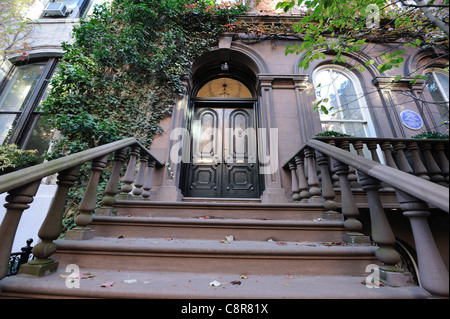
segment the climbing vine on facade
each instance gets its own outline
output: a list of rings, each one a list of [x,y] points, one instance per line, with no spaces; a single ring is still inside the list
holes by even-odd
[[[63,138],[59,140],[53,155],[55,157],[108,143],[121,138],[133,136],[148,146],[156,134],[160,131],[159,122],[170,113],[178,95],[182,92],[181,77],[188,73],[193,61],[207,51],[217,41],[223,25],[231,22],[237,15],[245,12],[246,7],[239,4],[216,5],[213,0],[113,0],[110,5],[98,6],[93,15],[82,21],[74,30],[74,43],[63,43],[64,55],[61,61],[57,75],[52,82],[51,96],[45,101],[41,110],[53,126],[61,132]]]
[[[212,48],[226,24],[230,23],[239,14],[245,13],[246,7],[239,4],[215,5],[215,1],[203,0],[112,0],[110,4],[98,6],[89,18],[81,21],[73,31],[74,42],[61,44],[65,53],[59,65],[57,73],[51,83],[51,92],[41,109],[43,115],[62,136],[55,141],[53,149],[47,156],[52,159],[108,143],[126,137],[135,137],[144,145],[148,147],[155,136],[161,131],[159,124],[161,120],[170,115],[178,96],[182,91],[182,77],[188,73],[194,60]],[[82,167],[78,180],[69,192],[63,224],[65,231],[75,226],[74,220],[90,174],[90,165]],[[107,166],[103,173],[104,177],[100,182],[98,193],[102,195],[110,170]],[[102,200],[99,194],[97,201]]]

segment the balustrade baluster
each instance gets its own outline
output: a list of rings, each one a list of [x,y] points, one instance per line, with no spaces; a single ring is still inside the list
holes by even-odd
[[[307,179],[305,173],[304,162],[304,158],[299,156],[295,156],[295,162],[297,166],[300,194],[300,202],[308,203],[306,202],[308,202],[311,195],[308,190],[308,186]]]
[[[371,154],[372,160],[377,162],[380,163],[382,163],[381,162],[378,155],[377,150],[378,146],[378,142],[374,141],[370,141],[366,143],[367,147],[369,150]]]
[[[390,286],[402,286],[411,285],[412,281],[411,274],[396,266],[401,260],[400,256],[394,248],[396,241],[395,237],[385,213],[380,197],[379,192],[381,185],[379,181],[361,172],[358,172],[359,180],[362,187],[366,193],[369,206],[371,225],[371,235],[373,242],[379,246],[375,253],[378,260],[384,264],[380,268],[380,277],[383,282]]]
[[[385,157],[386,165],[393,168],[398,169],[397,165],[394,160],[392,154],[391,148],[391,144],[389,141],[385,141],[381,143],[380,146],[383,152]]]
[[[70,169],[60,172],[57,177],[57,183],[58,187],[45,218],[39,230],[38,235],[41,240],[38,244],[35,245],[32,251],[35,258],[26,264],[22,265],[19,272],[25,274],[36,276],[42,276],[56,271],[59,263],[49,257],[56,251],[57,247],[53,241],[57,239],[61,233],[62,229],[62,220],[69,190],[74,184],[77,178],[81,166],[77,166]]]
[[[357,184],[357,179],[355,167],[349,166],[348,179],[350,181],[351,185],[358,186],[353,184],[355,184],[355,181]],[[348,152],[350,152],[350,142],[345,140],[341,142],[339,146],[340,148],[347,151]]]
[[[307,163],[308,174],[308,178],[309,192],[311,196],[310,198],[310,202],[317,203],[321,202],[324,200],[320,197],[321,193],[319,186],[319,180],[317,174],[315,159],[315,155],[314,150],[310,149],[311,148],[306,148],[304,151],[305,156],[305,160]]]
[[[132,185],[134,181],[136,165],[136,158],[140,151],[140,147],[139,146],[135,146],[133,147],[132,147],[130,152],[130,156],[126,172],[124,177],[123,180],[124,185],[122,186],[121,191],[124,193],[129,193],[132,191],[133,187]]]
[[[141,149],[140,159],[140,163],[138,172],[134,185],[135,186],[132,192],[132,194],[136,196],[140,196],[143,192],[142,187],[144,185],[145,179],[145,173],[149,156],[147,152],[143,149]]]
[[[331,177],[332,182],[334,187],[339,187],[339,178],[336,173],[334,168],[333,165],[330,165]],[[329,140],[328,143],[329,145],[336,146],[336,144],[335,140]]]
[[[6,197],[6,204],[3,206],[7,209],[0,227],[0,279],[4,278],[8,271],[9,261],[14,239],[23,211],[29,208],[29,204],[32,203],[36,194],[40,184],[40,180],[10,191]]]
[[[356,151],[359,156],[365,157],[363,152],[364,144],[362,141],[357,141],[353,142],[353,147],[354,147]]]
[[[436,152],[439,164],[439,166],[446,182],[448,183],[449,181],[449,162],[445,154],[445,147],[443,143],[437,143],[434,148],[435,152]]]
[[[404,155],[404,150],[405,144],[402,142],[398,142],[394,144],[394,148],[396,151],[396,156],[398,168],[399,169],[407,173],[411,174],[414,172],[413,171],[407,160],[405,153]]]
[[[116,200],[115,196],[118,194],[119,190],[120,176],[120,172],[125,161],[127,156],[127,147],[122,149],[115,152],[114,163],[108,183],[105,189],[105,195],[102,201],[102,207],[96,210],[96,215],[113,215],[115,211],[113,207]]]
[[[76,227],[66,232],[66,239],[83,240],[93,238],[94,234],[93,229],[88,227],[93,219],[91,213],[94,211],[97,199],[97,193],[100,176],[107,164],[108,155],[92,160],[92,170],[91,177],[89,181],[84,195],[79,205],[79,214],[73,219],[77,225]]]
[[[143,188],[143,191],[141,195],[144,199],[148,199],[150,196],[150,191],[152,187],[152,184],[153,172],[156,165],[156,161],[152,160],[151,159],[148,163],[146,170],[146,180],[142,188]]]
[[[294,202],[298,202],[300,199],[300,194],[299,183],[297,177],[297,165],[293,162],[289,162],[289,168],[291,172],[291,183],[292,197],[294,201]]]
[[[361,222],[357,219],[359,216],[359,211],[356,204],[351,188],[350,182],[348,178],[349,172],[349,167],[348,165],[333,158],[332,162],[339,179],[341,194],[341,205],[342,213],[346,219],[344,225],[349,232],[343,236],[344,242],[351,244],[370,244],[370,239],[366,236],[360,233],[362,226]]]
[[[421,286],[429,292],[435,295],[449,297],[449,273],[444,263],[434,240],[433,235],[429,227],[427,219],[430,215],[428,204],[406,193],[397,190],[397,196],[400,206],[403,211],[403,215],[409,218],[414,238],[417,255],[420,280]]]
[[[413,163],[413,170],[415,175],[426,180],[430,180],[429,176],[427,174],[427,170],[422,161],[419,155],[418,151],[419,147],[417,143],[418,142],[410,142],[408,145],[408,150],[411,154],[412,159]]]
[[[343,216],[336,211],[338,207],[337,203],[334,200],[336,194],[335,193],[331,179],[329,169],[330,160],[328,156],[316,150],[317,165],[318,164],[321,173],[322,191],[322,195],[325,200],[324,203],[324,209],[326,210],[323,214],[323,218],[329,220],[342,220]]]
[[[378,180],[367,175],[360,171],[358,171],[359,182],[366,193],[369,206],[371,225],[371,235],[372,239],[379,247],[375,253],[378,260],[384,264],[380,267],[382,280],[387,284],[391,286],[399,286],[408,285],[411,281],[411,276],[399,269],[396,264],[401,261],[401,257],[394,248],[396,239],[385,213],[379,194],[379,190],[382,186]],[[364,157],[363,150],[363,141],[354,142],[354,146],[360,156]],[[374,148],[372,144],[369,149],[376,150],[376,143]],[[377,151],[372,151],[372,155]]]
[[[442,173],[433,156],[431,152],[431,144],[428,142],[421,144],[421,150],[426,162],[431,181],[438,183],[444,182],[445,180],[441,173]]]

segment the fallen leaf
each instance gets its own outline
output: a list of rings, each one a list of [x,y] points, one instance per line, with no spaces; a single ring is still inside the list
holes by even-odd
[[[287,246],[287,243],[281,242],[277,242],[277,245],[283,246]]]
[[[241,281],[232,281],[231,284],[234,285],[240,285],[241,283]]]
[[[217,287],[221,285],[221,283],[215,280],[209,283],[210,286],[214,286]]]
[[[91,278],[96,276],[90,273],[78,273],[74,272],[69,275],[60,274],[60,276],[64,278],[79,279],[86,279]]]
[[[115,282],[113,281],[108,281],[110,282],[105,282],[100,286],[105,288],[113,286]]]
[[[125,237],[123,236],[122,235],[117,238],[119,239],[123,239]]]
[[[240,277],[240,279],[248,279],[248,276],[244,274],[243,273]]]
[[[165,240],[169,241],[173,240],[173,238],[165,238]]]
[[[292,279],[295,277],[292,275],[286,275],[284,276],[288,279]]]
[[[221,240],[218,242],[222,243],[226,243],[224,244],[231,245],[229,244],[231,243],[226,240]]]
[[[324,242],[323,245],[328,246],[346,246],[347,244],[343,242],[339,242],[336,241],[332,242]]]
[[[282,282],[283,286],[287,287],[288,287],[292,286],[288,283],[283,283]]]

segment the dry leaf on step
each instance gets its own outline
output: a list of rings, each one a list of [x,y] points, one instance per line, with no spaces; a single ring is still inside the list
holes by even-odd
[[[115,282],[113,281],[108,281],[110,282],[105,282],[100,286],[105,288],[113,286]]]

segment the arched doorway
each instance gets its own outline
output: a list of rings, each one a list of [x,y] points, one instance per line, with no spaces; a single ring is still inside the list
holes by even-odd
[[[259,173],[257,131],[258,126],[256,90],[256,77],[249,67],[235,60],[220,61],[220,54],[211,54],[201,59],[208,62],[196,67],[193,76],[193,88],[191,94],[190,112],[188,112],[187,126],[189,133],[190,145],[185,149],[189,151],[189,162],[183,164],[183,175],[184,179],[179,182],[185,197],[226,198],[259,198],[262,190],[262,182]]]

